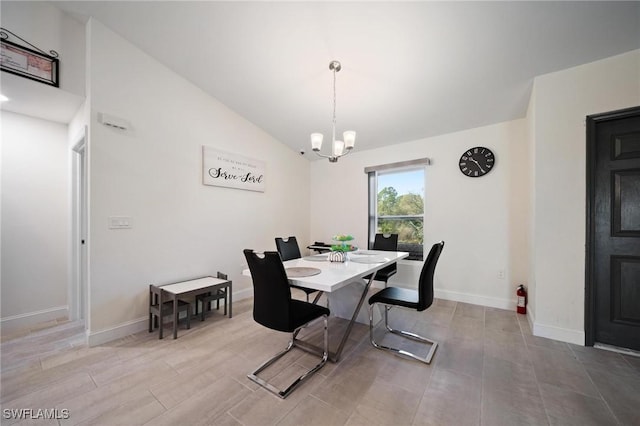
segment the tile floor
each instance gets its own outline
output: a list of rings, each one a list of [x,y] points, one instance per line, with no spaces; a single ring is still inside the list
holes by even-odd
[[[356,325],[339,364],[330,363],[283,401],[246,379],[246,374],[287,344],[288,335],[264,329],[252,320],[250,299],[234,303],[234,318],[230,320],[216,311],[204,322],[193,320],[191,330],[180,329],[178,339],[159,340],[156,333],[143,332],[90,349],[83,344],[82,328],[74,322],[52,323],[20,334],[4,335],[0,348],[2,425],[16,424],[105,425],[429,425],[640,425],[640,358],[533,337],[524,316],[507,311],[437,299],[430,309],[422,313],[395,309],[389,314],[393,325],[409,328],[438,340],[440,345],[430,367],[373,348],[368,341],[368,326]],[[316,362],[312,356],[297,350],[264,373],[275,383],[283,383]],[[55,420],[19,420],[6,417],[9,409],[49,409],[68,410],[68,418]],[[346,325],[343,320],[331,319],[329,332],[335,336]],[[316,339],[320,329],[309,327],[304,338]],[[396,336],[379,336],[392,341]]]

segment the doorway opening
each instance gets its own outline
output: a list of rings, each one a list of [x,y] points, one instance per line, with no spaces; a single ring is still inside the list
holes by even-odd
[[[72,271],[69,292],[69,320],[74,321],[79,321],[83,323],[86,331],[89,327],[88,320],[88,300],[87,231],[88,217],[87,164],[87,146],[86,141],[87,130],[85,126],[72,149],[72,168],[71,172],[72,186],[72,225],[71,229]]]

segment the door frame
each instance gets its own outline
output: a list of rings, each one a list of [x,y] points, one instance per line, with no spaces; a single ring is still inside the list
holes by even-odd
[[[597,125],[604,122],[627,118],[636,115],[640,115],[640,107],[633,107],[586,116],[586,232],[585,284],[585,346],[593,346],[595,342],[595,316],[596,312],[595,305],[596,301],[595,292],[595,256],[594,252],[595,242],[595,221],[593,217],[595,210],[596,149],[597,137],[596,133]]]
[[[85,330],[88,329],[88,270],[87,253],[88,243],[87,239],[88,209],[87,136],[88,132],[85,126],[76,138],[71,150],[72,162],[72,168],[71,172],[72,180],[71,251],[72,270],[69,291],[69,320],[83,320]]]

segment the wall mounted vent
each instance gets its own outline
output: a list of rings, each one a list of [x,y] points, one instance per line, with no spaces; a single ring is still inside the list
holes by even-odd
[[[98,113],[98,122],[104,125],[115,129],[123,131],[129,129],[129,123],[125,120],[121,118],[106,114],[102,113]]]

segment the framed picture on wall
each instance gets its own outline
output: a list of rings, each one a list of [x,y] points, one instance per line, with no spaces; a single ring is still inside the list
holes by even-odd
[[[202,146],[203,166],[203,184],[207,185],[261,192],[265,192],[265,163],[262,161],[246,157],[236,154],[219,150],[212,147]]]
[[[59,62],[58,58],[19,45],[4,39],[0,40],[1,53],[0,70],[59,88]]]

